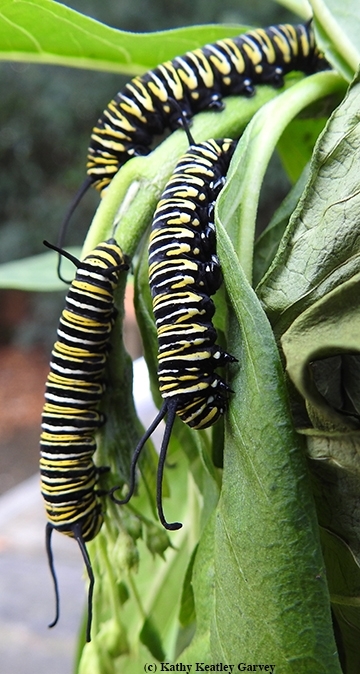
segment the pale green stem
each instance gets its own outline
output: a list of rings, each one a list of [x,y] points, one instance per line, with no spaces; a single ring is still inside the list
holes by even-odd
[[[131,588],[141,616],[144,621],[146,617],[146,613],[143,607],[140,596],[137,589],[136,584],[135,584],[131,573],[129,573],[128,576],[128,581]]]
[[[98,547],[99,555],[103,562],[103,566],[106,570],[107,580],[110,587],[110,593],[111,613],[119,627],[119,631],[123,633],[124,629],[121,619],[121,610],[117,597],[116,580],[113,571],[113,567],[109,559],[105,534],[101,533],[94,541]],[[96,632],[98,632],[97,628]]]
[[[127,255],[132,257],[151,218],[161,193],[175,166],[178,159],[189,147],[184,131],[179,130],[162,142],[149,156],[132,158],[117,173],[106,191],[93,220],[84,245],[83,256],[92,249],[101,241],[114,234],[114,223],[118,225],[115,234],[117,241]],[[280,95],[278,91],[264,85],[258,89],[256,96],[250,99],[242,97],[231,97],[226,99],[226,108],[222,113],[209,112],[198,114],[194,119],[191,130],[196,143],[211,138],[221,138],[225,137],[238,138],[248,122],[257,110],[268,101]]]
[[[336,49],[354,72],[358,70],[360,58],[359,52],[351,42],[346,34],[342,29],[339,23],[327,7],[324,0],[310,0],[313,10],[314,16],[321,26],[326,34],[330,42],[332,42]]]

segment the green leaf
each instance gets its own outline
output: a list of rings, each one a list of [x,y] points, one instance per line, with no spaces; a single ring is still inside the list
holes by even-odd
[[[145,620],[142,628],[140,632],[139,637],[140,641],[146,646],[153,657],[160,661],[165,660],[165,654],[163,650],[159,634],[157,629],[154,624],[151,615],[145,619]]]
[[[182,653],[180,658],[181,662],[191,664],[197,661],[204,662],[210,664],[213,662],[210,649],[211,639],[210,631],[215,599],[214,592],[215,573],[214,566],[214,540],[215,518],[213,514],[204,530],[197,549],[194,564],[192,579],[196,616],[196,631],[193,640],[187,649]]]
[[[279,355],[270,326],[255,295],[238,264],[234,249],[222,225],[218,223],[218,250],[227,289],[236,317],[230,326],[229,350],[239,358],[238,372],[230,382],[235,392],[230,401],[227,429],[222,491],[217,511],[215,535],[215,608],[211,641],[212,661],[235,662],[241,655],[242,661],[274,663],[283,674],[319,674],[340,673],[332,629],[328,590],[326,585],[316,516],[302,444],[293,427]]]
[[[196,617],[193,588],[192,583],[194,563],[197,552],[197,546],[194,550],[187,568],[182,589],[181,604],[179,615],[179,619],[182,626],[185,627],[191,625],[194,621]]]
[[[0,287],[39,292],[54,291],[62,291],[66,290],[66,285],[57,276],[57,267],[58,257],[55,252],[48,252],[46,253],[14,261],[0,265]],[[64,278],[72,279],[75,275],[75,269],[73,264],[68,260],[63,258],[62,271]],[[67,250],[72,254],[79,259],[82,250],[77,247],[71,247]]]
[[[244,30],[244,26],[228,25],[195,26],[149,34],[138,34],[114,29],[79,13],[54,0],[0,0],[0,59],[27,61],[119,72],[136,75],[180,54],[221,38],[234,36]]]
[[[181,450],[185,452],[188,460],[191,473],[195,483],[202,497],[201,520],[201,530],[205,525],[207,520],[212,513],[217,503],[219,495],[219,487],[221,480],[220,473],[216,470],[212,461],[210,440],[211,434],[207,431],[195,431],[180,421],[176,420],[173,431],[173,436],[172,441],[176,440],[176,444]]]
[[[291,219],[272,264],[256,290],[277,334],[281,335],[296,317],[309,306],[343,281],[349,279],[358,269],[359,263],[360,241],[358,235],[358,218],[360,194],[360,176],[356,159],[360,146],[360,127],[358,113],[360,102],[360,83],[354,83],[341,105],[335,110],[317,144],[311,164],[309,180],[302,197]]]

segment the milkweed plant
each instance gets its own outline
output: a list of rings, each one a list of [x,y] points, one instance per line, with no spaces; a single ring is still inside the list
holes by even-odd
[[[360,669],[358,638],[360,627],[359,460],[360,368],[360,173],[358,163],[360,140],[360,84],[358,80],[360,13],[357,0],[340,5],[334,0],[295,0],[286,3],[305,21],[313,14],[317,40],[332,68],[306,77],[299,73],[289,74],[282,90],[260,84],[253,98],[228,97],[223,112],[203,112],[194,117],[191,132],[196,141],[223,137],[240,138],[225,185],[216,204],[217,250],[225,282],[217,295],[214,322],[223,344],[239,361],[228,368],[229,404],[225,419],[206,431],[194,431],[177,419],[173,430],[165,473],[164,504],[168,518],[184,523],[180,531],[166,532],[158,522],[155,504],[157,453],[150,441],[140,461],[137,493],[125,507],[103,496],[104,526],[88,547],[95,576],[91,643],[85,643],[86,615],[79,637],[76,671],[80,674],[121,674],[147,671],[262,671],[274,671],[280,674],[356,674]],[[240,25],[205,25],[149,34],[132,34],[111,28],[51,0],[1,0],[0,58],[107,70],[135,76],[190,49],[248,29]],[[118,243],[132,260],[136,311],[155,404],[161,405],[157,384],[157,340],[148,281],[147,234],[157,201],[179,157],[188,147],[187,135],[180,129],[161,142],[148,156],[136,157],[123,166],[107,188],[88,231],[82,256],[114,232]],[[116,301],[119,312],[114,329],[102,410],[108,419],[98,434],[95,462],[112,470],[100,476],[100,489],[127,484],[132,453],[143,431],[132,400],[132,365],[122,340],[124,282],[119,284]],[[260,195],[269,161],[276,151],[293,186],[259,237],[255,231]],[[0,284],[8,287],[20,266],[25,290],[34,270],[31,258],[0,267]],[[38,288],[47,291],[49,272],[56,287],[56,260],[54,252],[46,252],[36,270]]]

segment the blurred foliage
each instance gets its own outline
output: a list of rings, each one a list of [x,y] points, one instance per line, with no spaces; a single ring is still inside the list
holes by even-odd
[[[134,31],[148,31],[161,30],[189,25],[212,23],[226,23],[233,22],[258,25],[286,20],[291,15],[285,9],[274,3],[267,0],[254,0],[251,4],[243,0],[225,0],[220,3],[216,0],[199,0],[195,3],[188,0],[148,0],[134,0],[134,2],[112,2],[108,0],[73,0],[60,3],[114,27]]]

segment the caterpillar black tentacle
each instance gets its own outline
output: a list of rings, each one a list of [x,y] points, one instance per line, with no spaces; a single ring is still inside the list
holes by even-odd
[[[128,503],[135,489],[136,466],[144,444],[167,413],[167,421],[160,452],[157,481],[157,507],[160,521],[166,529],[177,529],[181,526],[179,522],[169,523],[165,518],[162,505],[162,481],[165,458],[174,420],[178,416],[192,428],[201,429],[213,425],[225,411],[230,388],[214,370],[237,360],[216,344],[217,333],[212,323],[214,304],[210,297],[220,287],[222,279],[220,264],[216,254],[216,239],[214,221],[214,203],[225,181],[226,174],[236,143],[230,139],[211,140],[191,146],[180,160],[159,201],[153,220],[149,246],[149,277],[159,344],[158,363],[159,388],[164,402],[157,416],[136,447],[132,460],[129,490],[123,501],[113,496],[118,487],[113,488],[111,495],[115,503]]]
[[[51,532],[55,529],[75,539],[79,545],[87,570],[90,583],[88,595],[89,608],[86,639],[90,641],[92,612],[92,596],[94,579],[85,542],[92,540],[100,530],[103,521],[100,502],[96,487],[100,469],[95,466],[92,458],[96,448],[95,432],[104,422],[104,416],[98,410],[104,388],[104,373],[109,347],[109,340],[117,312],[114,305],[114,294],[121,272],[128,269],[128,262],[114,238],[100,244],[81,261],[51,244],[47,245],[70,258],[77,266],[76,276],[69,289],[57,332],[57,340],[53,348],[47,381],[42,419],[42,431],[40,441],[40,455],[41,489],[49,522],[46,528],[46,547],[49,565],[54,584],[56,605],[55,619],[49,626],[55,625],[59,617],[59,594],[51,546]]]
[[[57,244],[57,249],[53,246],[49,246],[58,251],[59,253],[57,268],[57,274],[60,280],[67,284],[72,282],[67,280],[62,276],[61,269],[61,263],[63,254],[63,246],[69,222],[77,206],[91,185],[93,180],[88,175],[78,190],[69,206],[67,211],[60,226],[59,234]]]

